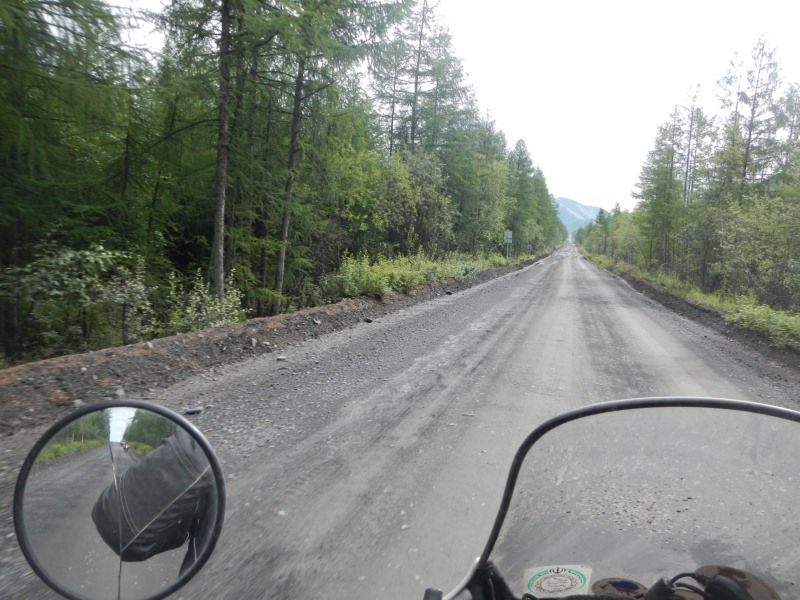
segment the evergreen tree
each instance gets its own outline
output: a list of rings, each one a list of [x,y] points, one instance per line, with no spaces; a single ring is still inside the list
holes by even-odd
[[[86,242],[89,232],[101,228],[115,238],[114,209],[107,193],[105,156],[116,154],[120,149],[117,115],[125,96],[118,87],[124,80],[124,62],[131,58],[122,49],[117,20],[102,2],[94,0],[39,2],[7,0],[0,9],[0,153],[0,267],[23,267],[34,256],[35,246],[45,235],[56,236],[62,241]],[[0,334],[7,353],[14,354],[22,341],[20,306],[14,296],[5,295],[0,301]]]
[[[679,162],[681,151],[681,129],[677,109],[669,122],[661,126],[653,149],[648,155],[648,159],[643,167],[638,186],[639,190],[635,196],[639,199],[638,210],[642,213],[641,224],[649,241],[648,264],[657,268],[670,268],[674,257],[674,236],[680,225],[680,215],[682,203],[683,187],[679,177],[683,170]]]

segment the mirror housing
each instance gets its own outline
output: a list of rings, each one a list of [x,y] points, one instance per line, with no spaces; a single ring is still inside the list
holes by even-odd
[[[83,408],[56,423],[36,442],[26,458],[16,481],[13,510],[15,530],[22,552],[37,575],[52,588],[70,600],[156,600],[168,596],[189,581],[199,571],[211,555],[223,526],[225,507],[224,477],[217,457],[205,437],[185,418],[158,405],[132,400],[102,402]]]

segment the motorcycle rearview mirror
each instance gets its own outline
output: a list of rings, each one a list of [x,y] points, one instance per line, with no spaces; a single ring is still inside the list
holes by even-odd
[[[186,419],[163,407],[138,401],[119,400],[86,407],[54,424],[35,444],[25,460],[17,480],[14,497],[14,523],[19,545],[32,568],[49,586],[70,600],[155,600],[166,597],[187,583],[203,566],[212,553],[223,524],[225,508],[225,486],[220,464],[207,439]]]

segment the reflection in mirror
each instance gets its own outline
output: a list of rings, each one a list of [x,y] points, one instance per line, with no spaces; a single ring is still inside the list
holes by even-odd
[[[123,406],[95,410],[67,423],[53,434],[32,461],[25,480],[21,475],[22,494],[18,488],[15,508],[18,536],[29,560],[49,584],[68,597],[129,600],[162,597],[177,588],[176,582],[198,561],[205,561],[221,526],[223,492],[208,454],[195,436],[172,419],[146,408]]]

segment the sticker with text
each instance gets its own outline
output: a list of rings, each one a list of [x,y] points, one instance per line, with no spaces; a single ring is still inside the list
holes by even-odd
[[[587,591],[591,576],[591,568],[583,565],[558,565],[552,566],[540,567],[526,571],[527,590],[534,595],[542,595],[555,598],[567,596]]]

